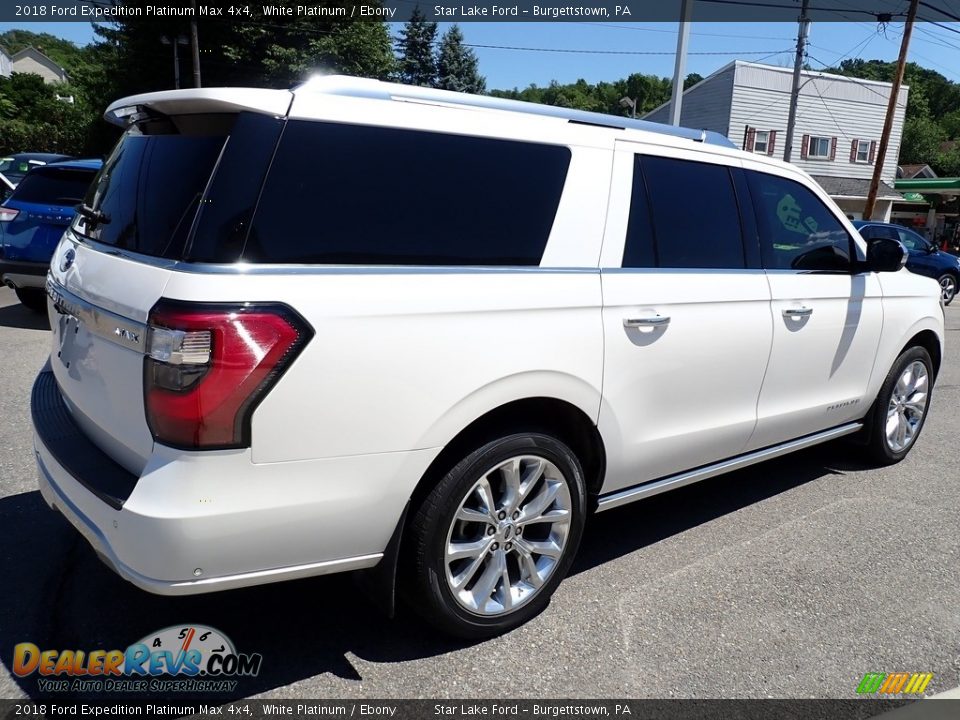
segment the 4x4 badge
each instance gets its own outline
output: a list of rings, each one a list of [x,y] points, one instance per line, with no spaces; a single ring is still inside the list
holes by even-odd
[[[61,260],[60,267],[60,271],[64,272],[70,268],[73,264],[75,260],[76,254],[75,249],[69,248],[64,254]]]

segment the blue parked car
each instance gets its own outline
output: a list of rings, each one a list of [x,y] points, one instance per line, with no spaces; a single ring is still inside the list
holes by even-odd
[[[101,160],[72,160],[39,166],[29,171],[16,187],[11,196],[0,205],[0,281],[14,289],[23,306],[39,312],[46,308],[44,288],[47,270],[54,250],[65,230],[75,217],[77,206],[82,203],[93,180],[102,165]]]
[[[888,238],[899,240],[909,252],[906,266],[910,271],[936,279],[940,285],[944,305],[949,305],[955,297],[960,278],[960,258],[940,250],[931,242],[919,234],[900,225],[867,221],[854,221],[853,224],[865,240],[880,238]]]

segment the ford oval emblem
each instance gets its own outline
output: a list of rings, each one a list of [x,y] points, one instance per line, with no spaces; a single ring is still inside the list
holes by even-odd
[[[61,272],[67,271],[74,263],[76,254],[75,249],[71,248],[65,252],[63,256],[60,264],[60,268]]]

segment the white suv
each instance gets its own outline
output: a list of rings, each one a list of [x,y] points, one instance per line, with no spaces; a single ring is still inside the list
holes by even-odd
[[[394,584],[415,610],[446,631],[479,638],[513,628],[544,608],[574,559],[587,515],[854,432],[881,463],[902,460],[921,431],[942,352],[943,316],[937,283],[901,269],[906,254],[895,240],[866,244],[819,186],[796,167],[737,150],[721,136],[608,116],[341,77],[324,77],[291,91],[211,89],[164,92],[127,98],[110,106],[106,117],[127,129],[53,257],[48,282],[53,351],[32,392],[35,445],[42,491],[120,575],[145,590],[169,595],[206,592],[360,568],[392,601]]]

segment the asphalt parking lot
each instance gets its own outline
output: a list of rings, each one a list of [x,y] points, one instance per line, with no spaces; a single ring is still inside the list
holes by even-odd
[[[428,697],[446,698],[851,697],[864,672],[933,672],[928,695],[960,686],[960,472],[960,307],[947,308],[947,350],[928,422],[915,449],[901,465],[878,470],[865,468],[842,443],[820,447],[599,515],[590,524],[575,567],[546,612],[523,628],[496,640],[469,645],[438,638],[409,616],[388,621],[362,597],[349,577],[336,576],[190,598],[169,599],[145,594],[113,575],[60,517],[47,509],[36,489],[28,401],[32,379],[45,360],[49,339],[45,320],[21,308],[11,290],[0,291],[0,698],[36,696],[35,680],[19,681],[11,672],[13,645],[28,641],[45,648],[122,648],[155,630],[183,622],[211,625],[231,637],[239,650],[264,654],[263,671],[240,686],[245,694],[279,698]]]

